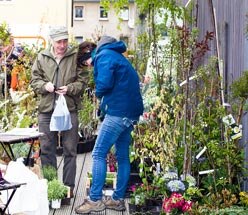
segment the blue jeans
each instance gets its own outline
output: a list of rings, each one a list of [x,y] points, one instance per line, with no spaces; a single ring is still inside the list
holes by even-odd
[[[92,153],[93,160],[92,173],[92,183],[90,191],[90,200],[96,201],[102,199],[102,190],[104,186],[106,177],[107,165],[107,155],[113,145],[115,145],[116,156],[118,168],[117,173],[117,183],[116,188],[113,194],[113,199],[123,199],[127,188],[130,174],[129,146],[131,141],[131,132],[133,129],[132,121],[126,118],[117,117],[108,115],[106,115],[99,131],[95,146]]]

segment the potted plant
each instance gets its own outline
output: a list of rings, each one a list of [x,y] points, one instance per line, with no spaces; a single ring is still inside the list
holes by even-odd
[[[147,208],[145,204],[146,202],[147,191],[145,186],[142,184],[136,184],[138,185],[133,185],[132,190],[133,188],[133,190],[130,196],[129,208],[129,212],[130,214],[134,214],[138,212],[143,212],[147,211]]]
[[[46,165],[42,167],[42,173],[44,178],[47,179],[48,182],[53,180],[54,179],[58,178],[57,177],[57,171],[54,167],[49,165]]]
[[[54,208],[60,208],[61,203],[61,199],[63,199],[66,195],[68,191],[67,186],[65,186],[62,182],[57,179],[54,179],[48,182],[48,200],[51,201],[51,207]]]
[[[105,192],[107,190],[112,190],[116,188],[116,184],[117,176],[116,172],[107,172],[106,174],[106,178],[104,188]],[[90,172],[87,173],[86,186],[87,194],[89,194],[89,192],[92,182],[92,173]]]
[[[96,132],[98,121],[96,115],[96,109],[95,100],[96,100],[92,92],[91,88],[87,88],[83,94],[82,103],[82,108],[79,112],[79,133],[80,137],[78,147],[77,149],[78,153],[83,153],[92,151],[93,148],[95,143],[96,136]]]

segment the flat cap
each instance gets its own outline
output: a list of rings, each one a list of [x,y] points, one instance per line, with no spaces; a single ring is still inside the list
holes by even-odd
[[[49,35],[52,40],[57,41],[65,39],[68,39],[69,37],[68,31],[66,27],[62,26],[54,26],[56,27],[52,27],[50,30]]]

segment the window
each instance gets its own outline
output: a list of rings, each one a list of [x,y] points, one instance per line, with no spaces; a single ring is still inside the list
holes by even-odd
[[[120,14],[120,18],[125,21],[129,20],[129,11],[128,7],[123,7],[125,8],[121,9]]]
[[[75,39],[78,43],[82,43],[83,41],[83,37],[81,36],[76,36]]]
[[[100,6],[100,19],[103,20],[107,20],[108,18],[108,12],[103,8],[105,7]]]
[[[83,20],[84,18],[84,6],[75,6],[74,9],[74,19],[77,20]]]

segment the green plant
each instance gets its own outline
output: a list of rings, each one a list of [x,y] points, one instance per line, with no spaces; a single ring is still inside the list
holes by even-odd
[[[107,172],[106,175],[105,185],[107,186],[114,187],[115,189],[116,183],[116,172]],[[87,178],[88,178],[90,183],[89,186],[92,182],[92,173],[90,172],[87,173]]]
[[[8,26],[6,22],[2,22],[4,23],[0,24],[0,46],[5,46],[9,44],[10,42],[10,38],[11,34],[9,30],[8,31]]]
[[[68,190],[67,186],[66,186],[61,182],[57,179],[53,179],[53,180],[48,182],[48,200],[55,200],[64,198],[66,195]]]
[[[30,145],[26,143],[21,143],[17,144],[13,144],[12,149],[14,154],[16,158],[25,157],[27,156],[30,148]]]
[[[43,177],[49,181],[47,182],[53,181],[51,180],[57,179],[57,173],[56,169],[52,166],[48,165],[44,166],[42,168]]]
[[[145,202],[147,198],[147,190],[146,188],[143,184],[134,188],[133,188],[134,190],[132,194],[131,192],[130,198],[131,196],[130,200],[130,203],[136,205],[142,206],[145,205]]]
[[[88,140],[92,139],[95,135],[96,130],[97,126],[97,120],[95,114],[95,108],[94,99],[92,94],[92,90],[89,88],[83,93],[82,100],[82,108],[79,112],[79,128],[82,135],[83,139]]]
[[[231,88],[232,96],[233,103],[236,104],[236,105],[238,109],[237,123],[239,124],[242,116],[245,103],[247,101],[248,95],[247,91],[248,83],[248,71],[244,71],[244,72],[241,77],[235,80],[232,84],[230,88]],[[247,110],[247,107],[246,108]]]
[[[8,61],[7,64],[0,65],[0,70],[4,71],[5,75],[9,74],[14,74],[18,77],[16,90],[11,90],[3,89],[6,91],[4,100],[0,104],[1,109],[0,113],[0,117],[2,130],[6,131],[13,128],[18,127],[24,128],[25,127],[30,127],[37,124],[37,98],[34,93],[29,84],[31,77],[31,68],[39,50],[37,47],[27,48],[29,47],[22,46],[23,51],[18,57],[18,59],[13,59]],[[13,45],[9,42],[13,42],[11,36],[8,32],[6,23],[5,24],[0,25],[0,46]],[[1,44],[1,41],[4,41],[4,44]]]
[[[113,178],[111,179],[116,178],[116,173],[114,172],[107,172],[106,174],[106,178]],[[92,173],[90,172],[87,173],[88,178],[92,178]]]

